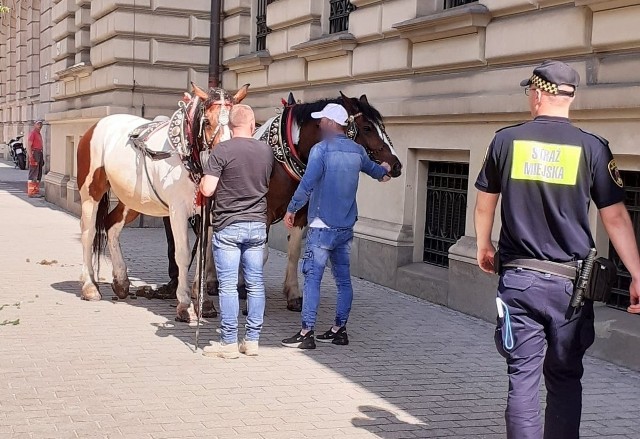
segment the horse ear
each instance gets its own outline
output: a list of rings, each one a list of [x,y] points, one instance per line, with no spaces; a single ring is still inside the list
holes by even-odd
[[[352,99],[353,98],[350,98],[345,95],[340,91],[340,95],[342,100],[343,106],[347,111],[350,115],[356,113],[356,109],[353,104]]]
[[[245,84],[240,88],[234,96],[234,101],[235,103],[239,103],[247,96],[249,87],[250,87],[250,84]]]
[[[188,92],[184,92],[182,100],[183,101],[186,103],[190,102],[193,98]]]
[[[363,103],[365,105],[369,105],[368,98],[367,100],[366,94],[362,94],[364,95],[361,95],[360,99],[359,99],[361,103]]]
[[[191,82],[192,88],[193,93],[198,97],[205,100],[209,98],[208,94],[197,86],[194,82]]]
[[[290,92],[288,96],[287,105],[289,105],[290,106],[295,104],[296,102],[296,101],[292,92]]]

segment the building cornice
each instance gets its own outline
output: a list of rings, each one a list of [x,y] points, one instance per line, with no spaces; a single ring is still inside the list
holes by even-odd
[[[59,71],[54,74],[54,79],[59,80],[70,80],[76,77],[85,77],[90,75],[93,70],[93,66],[89,63],[81,62],[63,70]]]
[[[242,55],[238,57],[229,59],[223,61],[223,65],[228,68],[228,69],[237,73],[243,73],[257,71],[266,69],[268,65],[273,61],[268,51],[264,50],[245,55]]]
[[[330,58],[343,55],[353,51],[357,44],[356,38],[352,34],[344,32],[344,33],[331,34],[320,38],[299,44],[291,47],[291,52],[295,53],[299,58],[304,58],[308,61]]]
[[[593,11],[600,11],[614,9],[631,6],[640,5],[640,0],[575,0],[574,2],[576,6],[585,6],[589,7]]]
[[[399,31],[401,37],[409,39],[414,43],[429,41],[474,33],[477,33],[479,29],[486,27],[492,18],[491,13],[486,6],[478,4],[471,4],[466,6],[449,9],[438,13],[420,17],[394,24],[393,27]]]

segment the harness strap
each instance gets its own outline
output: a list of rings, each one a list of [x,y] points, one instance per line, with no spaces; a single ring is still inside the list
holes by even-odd
[[[562,263],[533,259],[515,259],[503,264],[503,268],[518,268],[536,271],[542,273],[554,275],[572,280],[576,279],[578,272],[578,263]]]
[[[156,190],[150,178],[148,170],[146,157],[143,155],[142,159],[144,166],[145,173],[148,181],[148,183],[158,200],[168,209],[169,209],[169,207],[167,203],[162,199]]]
[[[297,151],[297,145],[295,145],[292,139],[292,127],[293,113],[292,109],[295,105],[291,105],[287,110],[288,110],[285,127],[284,126],[286,138],[292,155],[297,160],[301,161],[299,155]]]

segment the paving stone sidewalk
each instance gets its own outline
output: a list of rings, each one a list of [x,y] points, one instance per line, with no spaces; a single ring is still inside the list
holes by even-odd
[[[5,161],[0,166],[0,438],[216,438],[279,439],[322,438],[504,438],[503,412],[507,387],[504,363],[493,347],[493,328],[490,324],[361,280],[353,280],[356,297],[350,322],[351,343],[347,348],[330,345],[306,352],[280,347],[279,340],[297,330],[300,315],[286,311],[281,292],[285,255],[272,250],[266,270],[268,300],[260,357],[226,360],[205,358],[193,351],[195,324],[176,323],[174,302],[141,298],[113,302],[108,259],[101,266],[103,301],[81,302],[79,281],[81,256],[78,219],[43,200],[26,199],[26,171],[13,170]],[[615,438],[640,438],[637,412],[640,405],[640,374],[589,357],[586,362],[582,437]],[[166,244],[163,229],[125,229],[122,242],[134,286],[166,282]],[[330,276],[326,276],[319,318],[320,330],[331,325],[335,290]],[[200,335],[205,342],[216,337],[217,319],[205,322]]]

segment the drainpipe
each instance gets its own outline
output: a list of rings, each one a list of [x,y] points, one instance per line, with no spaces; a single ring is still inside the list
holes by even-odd
[[[222,0],[211,0],[210,23],[210,44],[209,67],[208,87],[219,87],[220,69],[220,45],[222,9]]]

